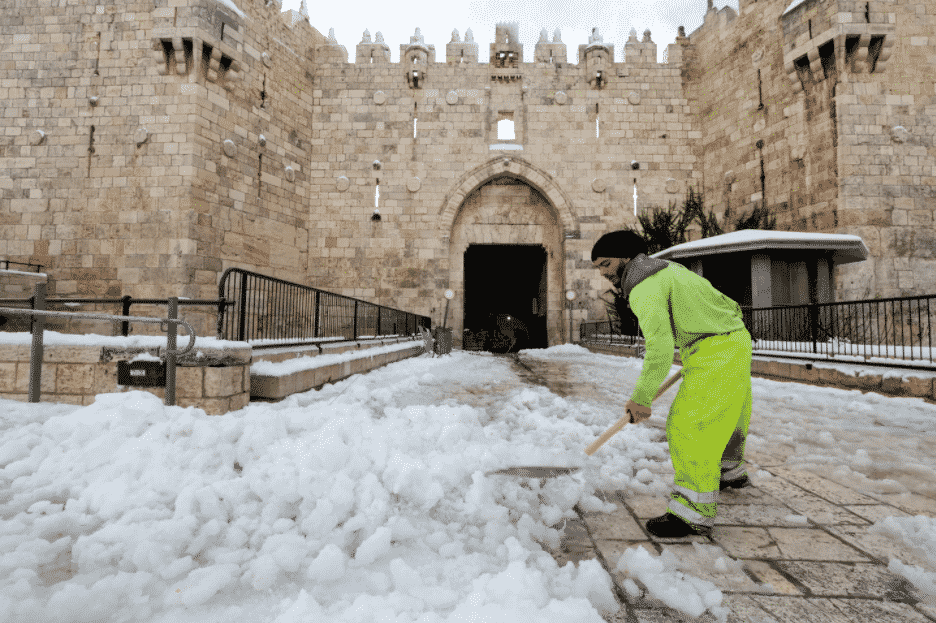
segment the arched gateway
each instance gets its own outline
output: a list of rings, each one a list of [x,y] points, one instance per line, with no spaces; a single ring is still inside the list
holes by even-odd
[[[465,174],[447,196],[441,211],[441,225],[449,230],[449,284],[457,294],[450,311],[449,324],[452,328],[455,345],[462,348],[500,351],[547,347],[566,341],[567,326],[563,321],[565,278],[565,233],[577,230],[570,201],[547,173],[516,157],[499,157]]]

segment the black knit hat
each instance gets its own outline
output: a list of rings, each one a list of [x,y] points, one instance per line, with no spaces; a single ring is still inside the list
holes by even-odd
[[[591,254],[593,263],[598,257],[621,258],[632,258],[642,253],[646,254],[648,250],[646,242],[636,232],[625,230],[619,230],[604,234],[594,245]]]

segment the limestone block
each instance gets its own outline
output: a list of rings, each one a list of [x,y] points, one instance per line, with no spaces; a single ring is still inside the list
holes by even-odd
[[[58,346],[44,345],[43,362],[84,363],[99,363],[101,356],[101,351],[100,347],[88,346]]]
[[[55,392],[56,386],[56,372],[57,364],[43,364],[40,379],[40,393],[45,394]],[[30,366],[28,362],[24,362],[17,363],[16,390],[24,392],[28,392],[29,384],[29,374]]]
[[[230,409],[230,398],[202,398],[196,402],[194,406],[203,409],[207,415],[225,415]]]
[[[250,401],[250,394],[247,392],[241,392],[229,398],[230,403],[229,406],[229,411],[234,411],[239,410],[247,406]]]
[[[858,386],[863,389],[880,389],[882,385],[882,375],[878,374],[871,374],[869,375],[862,375],[857,378]]]
[[[239,366],[233,366],[231,367],[208,367],[204,368],[204,395],[207,397],[228,397],[239,392],[243,374]]]
[[[0,363],[0,392],[12,392],[17,391],[16,378],[16,363],[10,362],[8,363]]]
[[[86,364],[75,364],[63,363],[57,365],[56,376],[56,389],[57,393],[66,394],[75,394],[82,395],[94,393],[94,365]]]
[[[204,371],[212,368],[196,367],[176,367],[176,394],[177,398],[200,398],[204,395],[203,388],[203,383]]]
[[[111,362],[109,363],[100,363],[94,367],[94,378],[93,385],[95,393],[107,393],[117,391],[117,362]]]

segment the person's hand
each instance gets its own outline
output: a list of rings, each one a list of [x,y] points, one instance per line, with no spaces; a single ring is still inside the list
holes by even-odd
[[[630,423],[635,424],[639,423],[651,417],[651,408],[639,404],[629,399],[625,406],[625,411],[630,417]]]

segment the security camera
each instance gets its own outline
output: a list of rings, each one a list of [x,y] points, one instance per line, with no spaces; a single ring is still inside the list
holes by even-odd
[[[372,162],[373,169],[379,171],[382,167],[382,163],[378,160],[376,160]]]
[[[639,164],[636,160],[632,160],[631,165],[632,170],[638,170],[640,166]]]

